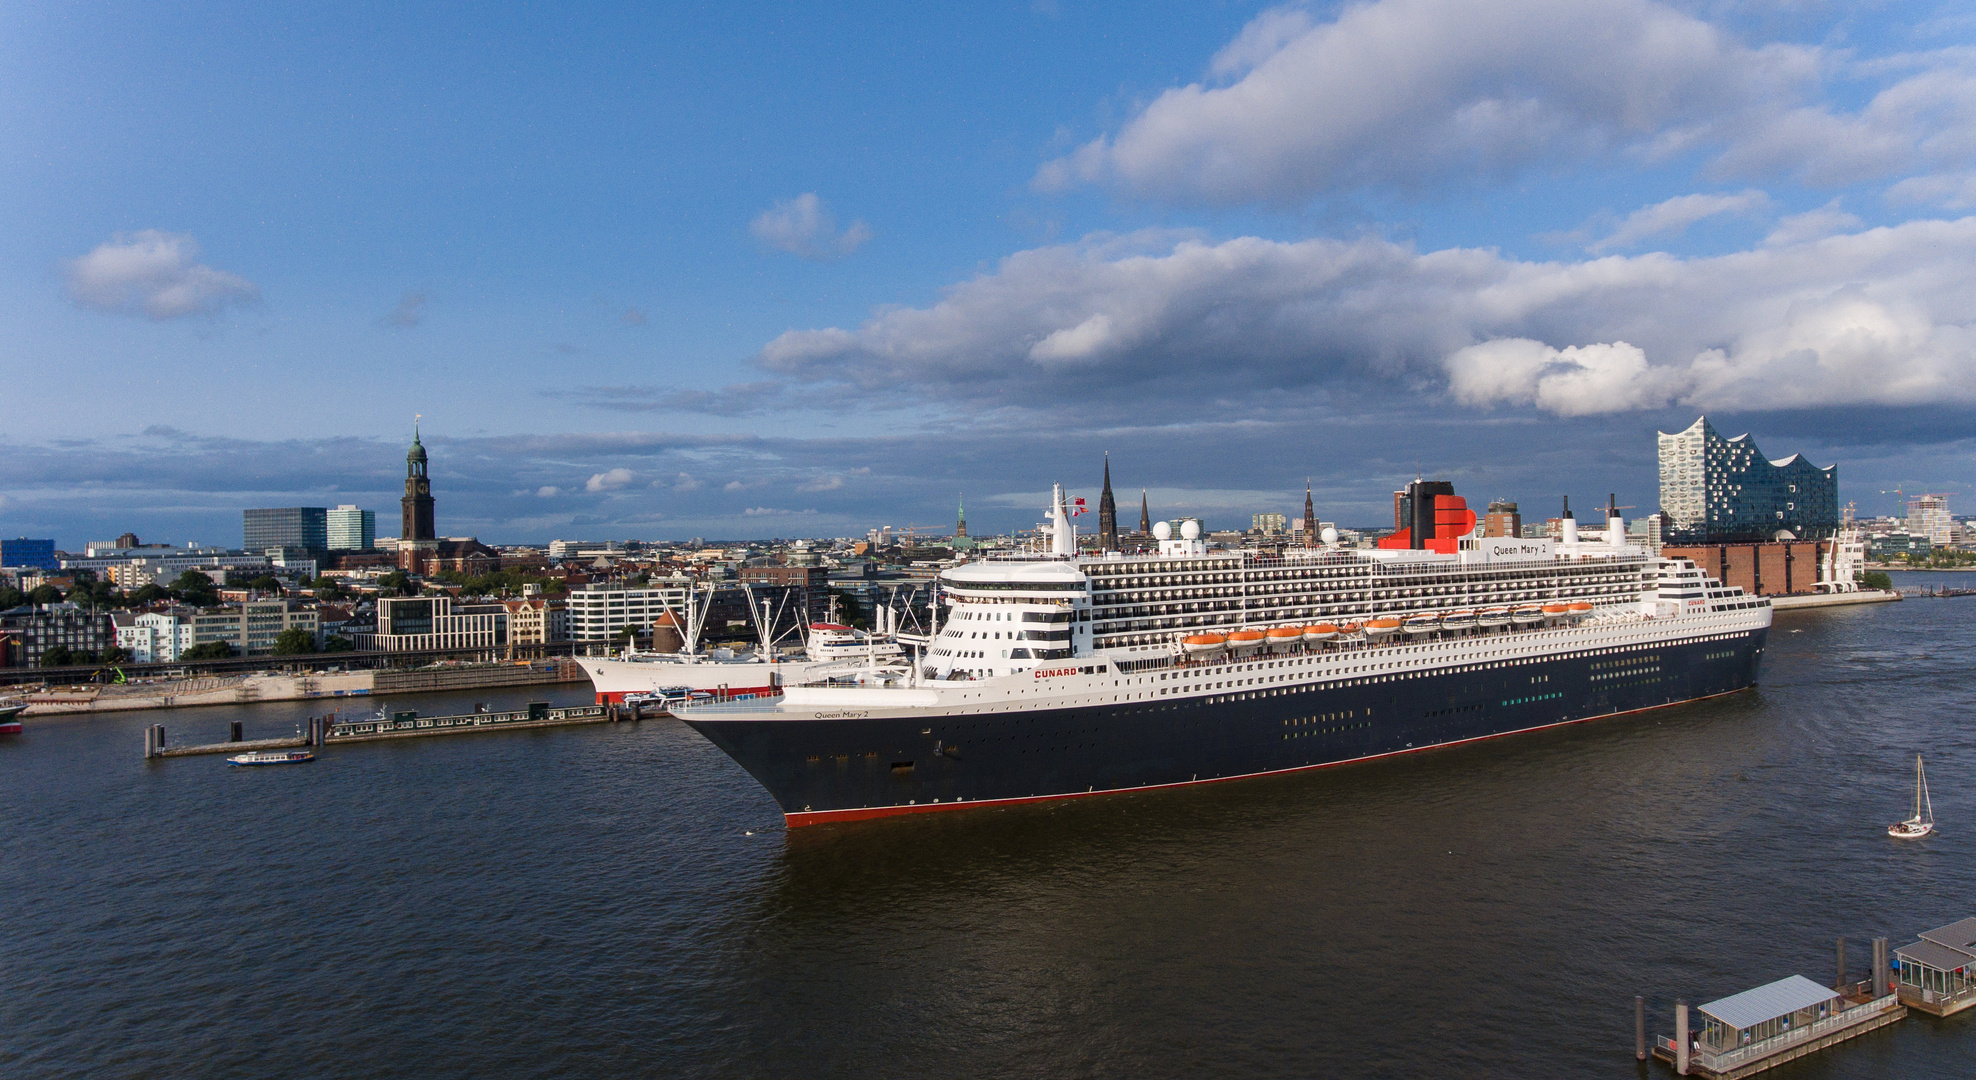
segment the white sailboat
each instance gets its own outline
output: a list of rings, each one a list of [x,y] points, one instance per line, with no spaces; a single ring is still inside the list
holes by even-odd
[[[1904,839],[1919,838],[1930,834],[1936,829],[1921,757],[1917,754],[1915,799],[1913,816],[1901,822],[1888,826],[1888,833],[1891,837]]]

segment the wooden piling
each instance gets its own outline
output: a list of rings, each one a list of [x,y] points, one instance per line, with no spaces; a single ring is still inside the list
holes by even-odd
[[[1635,1016],[1636,1060],[1643,1062],[1647,1060],[1648,1053],[1645,1020],[1644,997],[1636,994],[1635,1001]]]

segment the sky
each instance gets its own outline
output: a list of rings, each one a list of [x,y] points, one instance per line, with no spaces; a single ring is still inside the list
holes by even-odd
[[[1841,501],[1877,515],[1926,490],[1976,513],[1976,14],[1950,3],[1379,0],[1306,5],[1036,2],[941,5],[288,5],[0,3],[0,379],[11,407],[0,433],[0,535],[50,537],[69,549],[130,530],[149,542],[238,544],[243,507],[358,504],[392,534],[414,418],[429,449],[440,533],[492,542],[857,535],[880,525],[948,530],[961,497],[975,533],[1030,527],[1054,482],[1094,501],[1105,454],[1128,522],[1145,488],[1154,514],[1245,528],[1254,512],[1300,513],[1307,482],[1323,519],[1369,525],[1390,518],[1390,492],[1416,476],[1451,479],[1472,505],[1512,498],[1533,518],[1614,496],[1636,516],[1657,506],[1656,431],[1679,431],[1705,413],[1723,434],[1750,432],[1767,455],[1839,464]]]

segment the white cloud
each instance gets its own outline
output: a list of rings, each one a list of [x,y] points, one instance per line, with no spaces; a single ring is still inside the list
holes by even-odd
[[[688,492],[700,489],[704,484],[687,472],[680,472],[670,486],[674,491]],[[660,485],[663,481],[654,481],[655,486]]]
[[[78,304],[106,312],[143,315],[158,321],[196,314],[215,314],[228,303],[249,303],[259,299],[259,289],[249,281],[194,261],[200,249],[192,236],[147,229],[133,234],[123,234],[64,264],[67,294]]]
[[[620,489],[631,483],[634,478],[632,471],[627,468],[619,467],[592,475],[585,484],[585,491],[593,493],[609,491]]]
[[[1052,332],[1028,350],[1029,359],[1041,361],[1082,360],[1090,357],[1106,346],[1112,339],[1112,323],[1109,315],[1098,313],[1076,326]]]
[[[748,517],[777,516],[804,515],[813,515],[818,512],[813,509],[794,510],[764,507],[743,509],[743,516]]]
[[[1176,203],[1291,204],[1371,186],[1411,192],[1511,175],[1535,166],[1629,154],[1654,161],[1699,152],[1715,177],[1793,175],[1821,184],[1846,184],[1913,168],[1976,163],[1976,78],[1964,53],[1946,51],[1889,62],[1857,61],[1851,53],[1789,43],[1747,45],[1717,26],[1669,5],[1643,0],[1377,0],[1343,6],[1328,22],[1285,8],[1264,12],[1212,59],[1209,81],[1165,90],[1120,127],[1039,168],[1033,184],[1046,191],[1093,183]],[[1859,111],[1847,112],[1829,101],[1825,83],[1883,86]]]
[[[749,486],[739,481],[734,479],[723,486],[723,491],[730,492],[736,492],[744,490]]]
[[[872,237],[872,230],[861,220],[855,220],[839,234],[833,214],[814,193],[805,193],[792,199],[780,201],[756,217],[750,225],[750,234],[767,246],[813,260],[828,260],[850,255]]]
[[[1764,240],[1765,246],[1774,246],[1798,244],[1859,227],[1862,223],[1858,217],[1839,208],[1838,198],[1817,209],[1783,218],[1776,227]]]
[[[1766,209],[1770,203],[1768,194],[1752,189],[1736,193],[1680,195],[1633,212],[1607,236],[1588,245],[1586,250],[1596,253],[1630,246],[1646,237],[1667,233],[1681,233],[1697,221],[1721,214],[1748,214]]]
[[[552,498],[556,496],[560,493],[560,487],[552,485],[545,485],[538,488],[535,493],[538,497],[545,498]]]
[[[1976,171],[1951,174],[1939,174],[1907,178],[1891,186],[1887,193],[1888,201],[1897,204],[1930,204],[1955,209],[1967,209],[1976,206]]]
[[[804,492],[822,492],[842,489],[845,485],[842,475],[828,475],[817,478],[798,486],[797,490]]]
[[[1976,326],[1976,219],[1925,221],[1820,238],[1824,227],[1747,251],[1687,260],[1662,253],[1574,262],[1525,262],[1481,249],[1422,252],[1378,239],[1278,242],[1246,237],[1215,243],[1169,236],[1111,237],[1017,253],[924,308],[885,308],[856,329],[789,330],[763,347],[758,364],[799,380],[837,383],[864,394],[956,403],[973,414],[992,409],[1075,412],[1080,423],[1152,423],[1317,402],[1338,395],[1433,393],[1437,383],[1467,405],[1522,404],[1568,416],[1674,403],[1720,410],[1976,401],[1976,355],[1965,328]],[[1038,342],[1091,343],[1074,365],[1056,358],[1081,350],[1038,351]]]

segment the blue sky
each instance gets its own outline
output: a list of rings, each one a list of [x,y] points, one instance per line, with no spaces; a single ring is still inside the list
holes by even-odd
[[[827,535],[948,520],[962,490],[976,529],[1025,526],[1053,480],[1090,492],[1107,449],[1124,503],[1151,487],[1155,514],[1202,513],[1218,525],[1297,507],[1308,476],[1327,519],[1378,522],[1391,489],[1420,471],[1548,513],[1560,495],[1654,505],[1653,435],[1708,413],[1723,430],[1841,466],[1842,498],[1884,512],[1894,487],[1968,495],[1976,377],[1976,19],[1952,4],[1382,0],[1356,5],[1150,4],[1121,9],[1064,1],[999,5],[454,7],[11,4],[0,15],[0,360],[14,407],[1,440],[0,533],[237,543],[241,507],[360,502],[392,522],[410,418],[423,413],[443,532],[487,538]]]

